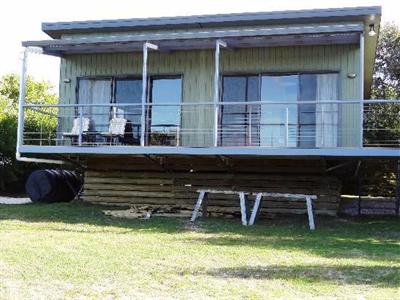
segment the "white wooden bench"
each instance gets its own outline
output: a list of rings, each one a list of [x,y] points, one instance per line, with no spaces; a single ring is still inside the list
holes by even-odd
[[[246,195],[250,193],[247,192],[239,191],[224,190],[202,189],[197,191],[199,194],[198,199],[194,208],[191,219],[191,222],[194,222],[196,219],[201,206],[205,197],[207,193],[222,194],[226,194],[230,195],[234,194],[239,196],[240,205],[241,209],[241,216],[242,224],[246,226],[247,224],[246,203]]]
[[[205,197],[208,193],[221,194],[234,194],[239,196],[239,199],[241,211],[241,217],[242,225],[253,225],[260,207],[261,202],[263,197],[271,197],[284,198],[296,201],[301,200],[305,201],[307,210],[309,225],[310,230],[315,230],[314,214],[313,209],[313,205],[312,201],[317,199],[316,195],[295,194],[283,193],[273,193],[263,192],[253,193],[242,191],[221,190],[209,189],[201,189],[196,191],[200,194],[199,195],[192,214],[191,222],[195,222],[199,211]],[[246,205],[246,197],[250,194],[255,195],[256,198],[254,204],[250,217],[249,222],[247,222]]]
[[[295,194],[281,193],[271,193],[264,192],[260,193],[253,193],[256,197],[250,218],[249,225],[253,225],[259,209],[261,201],[263,196],[267,197],[286,198],[293,201],[304,200],[306,204],[307,211],[310,230],[315,230],[314,214],[312,201],[317,199],[316,195]]]

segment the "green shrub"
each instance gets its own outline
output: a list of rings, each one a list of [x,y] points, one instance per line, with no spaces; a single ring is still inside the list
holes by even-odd
[[[18,111],[19,81],[18,75],[13,74],[3,76],[0,80],[0,191],[13,192],[18,192],[22,190],[27,175],[34,169],[39,166],[36,164],[29,164],[16,161],[15,156],[16,150]],[[26,102],[31,103],[54,104],[58,102],[56,94],[52,91],[52,87],[48,82],[42,81],[36,81],[30,76],[27,81],[26,96]],[[32,110],[27,110],[25,114],[25,131],[30,132],[56,132],[57,120],[56,114],[51,115],[42,113]],[[45,111],[49,112],[56,109],[50,108]]]

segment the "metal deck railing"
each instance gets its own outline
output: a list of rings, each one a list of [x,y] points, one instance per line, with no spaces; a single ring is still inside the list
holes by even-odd
[[[216,147],[303,148],[307,149],[320,148],[379,147],[400,147],[400,100],[339,100],[337,101],[310,101],[292,102],[288,101],[230,102],[193,102],[153,104],[148,102],[142,112],[142,103],[110,104],[65,104],[49,105],[28,103],[24,105],[24,116],[22,145],[87,147],[106,146],[127,146]],[[127,121],[122,134],[112,134],[109,127],[111,118],[122,118]],[[87,130],[80,126],[72,132],[74,119],[81,125],[84,118],[90,119]],[[213,120],[218,120],[217,125]]]

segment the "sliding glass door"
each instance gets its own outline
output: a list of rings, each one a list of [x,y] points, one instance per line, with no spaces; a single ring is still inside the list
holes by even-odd
[[[140,145],[142,106],[141,108],[142,94],[142,80],[138,78],[128,77],[121,78],[117,77],[111,77],[109,78],[80,78],[77,93],[77,102],[81,104],[91,104],[84,107],[84,116],[89,118],[91,123],[91,130],[98,133],[107,132],[108,130],[111,118],[117,117],[126,119],[124,139],[124,144],[135,145]],[[148,102],[152,104],[146,108],[146,134],[145,138],[147,144],[171,146],[179,145],[181,117],[180,111],[181,111],[180,105],[182,101],[182,80],[181,76],[169,76],[167,77],[155,77],[150,79],[148,98]],[[93,104],[98,104],[102,105],[107,104],[107,106],[93,106]],[[101,139],[101,135],[97,135],[97,139]]]
[[[336,147],[338,138],[338,104],[328,102],[338,100],[338,73],[330,73],[314,74],[310,73],[296,74],[266,74],[246,76],[224,76],[222,82],[223,86],[222,101],[231,103],[228,105],[222,105],[220,117],[220,145],[225,146],[241,146],[256,145],[268,147],[300,147],[304,148],[325,147]],[[234,102],[242,102],[243,104],[234,105]],[[250,106],[244,102],[254,102]],[[254,104],[255,101],[261,101],[261,104]]]

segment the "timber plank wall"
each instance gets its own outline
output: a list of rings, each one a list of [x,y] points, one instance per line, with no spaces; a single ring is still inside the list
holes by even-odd
[[[87,163],[88,168],[85,174],[84,192],[82,197],[84,201],[96,204],[127,206],[151,206],[155,208],[172,207],[174,211],[183,213],[192,210],[198,196],[197,189],[202,188],[211,188],[244,191],[314,194],[319,198],[314,202],[314,206],[316,214],[336,215],[340,199],[341,183],[335,176],[322,175],[321,171],[323,167],[320,162],[254,159],[236,159],[227,163],[217,158],[195,158],[181,157],[167,158],[132,157],[127,159],[115,158],[89,159]],[[234,215],[240,213],[239,199],[237,195],[209,194],[208,199],[208,205],[207,210],[210,215]],[[306,213],[304,201],[290,201],[283,199],[265,198],[262,204],[261,214],[297,214]],[[254,200],[253,195],[248,201],[251,206]]]
[[[222,49],[220,75],[236,74],[282,73],[311,72],[338,72],[339,76],[338,89],[338,98],[344,100],[360,99],[360,75],[353,79],[346,77],[350,73],[359,73],[360,51],[356,43],[346,45],[321,45],[234,49]],[[208,102],[212,101],[214,90],[214,50],[193,50],[191,51],[153,52],[149,53],[148,72],[149,76],[170,75],[183,75],[182,101],[185,103]],[[60,103],[67,104],[73,104],[77,102],[76,95],[78,77],[107,76],[134,76],[141,79],[142,73],[142,53],[111,53],[102,54],[67,55],[61,59],[60,76]],[[181,121],[182,129],[189,131],[181,136],[181,146],[208,147],[213,145],[213,105],[208,106],[197,106],[182,112]],[[347,147],[359,146],[357,137],[360,130],[358,106],[355,104],[340,106],[339,128],[340,136],[339,145]],[[73,108],[61,108],[60,114],[65,116],[60,123],[60,131],[66,131],[70,130],[75,113]],[[71,82],[63,81],[70,78]]]

